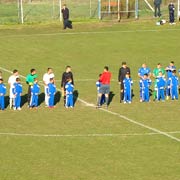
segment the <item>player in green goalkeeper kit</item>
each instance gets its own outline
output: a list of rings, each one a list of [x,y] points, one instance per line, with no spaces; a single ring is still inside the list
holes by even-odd
[[[153,96],[153,100],[156,100],[157,98],[157,79],[159,75],[159,72],[162,72],[162,76],[165,77],[165,70],[166,69],[162,68],[161,63],[158,63],[157,66],[153,71],[153,77],[155,78],[154,83],[154,89]]]

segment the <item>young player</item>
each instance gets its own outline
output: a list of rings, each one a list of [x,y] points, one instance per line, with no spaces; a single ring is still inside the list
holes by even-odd
[[[157,80],[159,76],[159,72],[161,72],[163,77],[165,77],[165,70],[166,69],[162,68],[161,63],[158,63],[157,66],[153,71],[153,77],[155,78],[154,83],[153,99],[155,101],[157,98]]]
[[[174,61],[171,61],[169,65],[170,66],[168,66],[165,68],[166,72],[167,76],[166,74],[167,82],[168,82],[170,77],[172,76],[172,73],[175,69],[176,71],[176,68],[174,64]],[[167,83],[166,92],[166,99],[168,100],[171,94],[170,93],[170,85],[169,87]]]
[[[34,108],[33,107],[37,108],[38,106],[38,96],[40,92],[40,86],[38,84],[38,79],[36,78],[34,79],[34,83],[31,87],[31,91],[30,89],[31,94],[30,105],[30,109]]]
[[[6,91],[6,87],[3,83],[3,79],[1,77],[0,80],[0,110],[4,110],[5,108],[4,95],[5,97]]]
[[[101,83],[99,79],[98,79],[97,83],[96,81],[97,93],[97,98],[98,100],[99,90],[102,84]],[[101,105],[105,103],[105,95],[103,93],[101,99],[100,103]],[[101,74],[99,74],[99,78],[100,78]]]
[[[66,85],[65,84],[66,94],[66,103],[65,107],[68,108],[70,107],[71,108],[75,107],[74,106],[73,97],[74,85],[72,83],[72,79],[68,79]]]
[[[14,108],[12,109],[17,110],[21,110],[20,103],[21,105],[21,100],[22,90],[22,86],[20,82],[20,78],[16,78],[16,83],[15,81],[14,86],[12,90],[14,97],[15,97],[14,102]]]
[[[46,92],[48,96],[48,103],[49,107],[48,105],[49,108],[54,108],[55,107],[54,104],[54,98],[56,91],[56,87],[54,83],[54,79],[52,78],[50,78],[50,81],[46,90],[48,91]]]
[[[149,88],[151,84],[152,83],[150,78],[148,78],[148,74],[144,74],[143,78],[139,80],[141,81],[139,82],[140,88],[140,102],[149,102],[149,98],[150,100],[149,95]]]
[[[10,89],[9,92],[10,90],[9,95],[9,100],[10,110],[14,105],[14,95],[12,90],[14,87],[14,83],[16,82],[16,78],[20,77],[19,76],[18,70],[14,69],[16,70],[13,70],[13,74],[9,77],[8,81],[9,87],[10,85]]]
[[[172,75],[168,80],[168,83],[167,83],[170,90],[170,95],[172,100],[176,100],[174,99],[178,100],[178,93],[179,81],[177,76],[176,75],[176,70],[173,70]]]
[[[48,68],[47,71],[48,72],[43,75],[43,80],[45,91],[44,89],[45,95],[45,104],[48,108],[49,106],[48,102],[49,104],[49,97],[47,93],[48,84],[50,83],[50,80],[52,77],[54,82],[54,76],[55,78],[52,68]]]
[[[160,101],[160,98],[163,102],[165,99],[165,92],[166,80],[162,72],[160,71],[158,76],[156,80],[157,84],[157,100]]]
[[[28,106],[30,106],[31,94],[31,88],[34,83],[34,79],[38,77],[37,73],[36,72],[36,68],[35,70],[34,68],[30,70],[30,75],[29,73],[26,77],[26,82],[28,85],[28,89],[27,96]]]
[[[124,91],[124,103],[131,103],[132,101],[132,94],[131,91],[132,93],[132,88],[133,82],[131,78],[130,79],[130,75],[131,74],[127,73],[124,80],[123,79]]]

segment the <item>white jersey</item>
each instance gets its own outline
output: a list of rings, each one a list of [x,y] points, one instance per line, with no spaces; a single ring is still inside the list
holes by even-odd
[[[16,81],[16,77],[17,79],[19,76],[11,75],[8,80],[8,83],[10,86],[11,89]]]
[[[46,86],[50,83],[50,78],[54,78],[54,76],[55,78],[54,73],[48,74],[49,73],[45,73],[43,76],[43,81]]]

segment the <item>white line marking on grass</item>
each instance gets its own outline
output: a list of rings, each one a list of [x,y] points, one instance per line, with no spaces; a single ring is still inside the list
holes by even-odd
[[[36,134],[26,133],[12,133],[0,132],[0,136],[22,136],[39,137],[110,137],[127,136],[147,136],[158,135],[162,135],[159,133],[133,133],[117,134],[38,134],[34,133]],[[167,132],[165,133],[174,134],[179,134],[180,132],[180,131],[175,131],[173,132]]]
[[[134,33],[141,32],[139,33],[144,32],[161,32],[165,31],[163,32],[170,31],[180,31],[180,29],[148,29],[146,30],[126,30],[110,31],[97,31],[93,32],[95,31],[79,32],[65,32],[53,33],[49,33],[33,34],[27,34],[11,35],[4,35],[0,36],[0,38],[15,37],[24,37],[41,36],[47,36],[64,35],[79,35],[96,34],[104,34],[121,33]]]
[[[180,142],[180,139],[173,136],[167,133],[157,129],[144,124],[136,121],[125,116],[118,113],[113,112],[106,109],[100,108],[99,110],[103,111],[116,116],[127,121],[142,127],[146,129],[148,129],[154,132],[165,136],[170,138],[171,139],[176,140],[174,141]],[[78,97],[78,101],[79,101],[87,106],[89,106],[94,108],[97,107],[93,104],[87,102],[83,100]],[[13,73],[7,69],[0,67],[3,70],[9,73]],[[25,76],[20,75],[21,77],[26,78]],[[41,85],[43,85],[42,82]],[[59,90],[61,89],[56,89]]]

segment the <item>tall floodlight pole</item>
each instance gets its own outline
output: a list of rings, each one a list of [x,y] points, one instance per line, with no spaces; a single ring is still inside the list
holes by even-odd
[[[109,0],[108,7],[108,11],[109,15],[111,11],[111,2],[110,4],[111,0]]]
[[[22,0],[20,0],[20,9],[21,21],[22,25],[24,23],[24,19],[23,10],[23,4]]]
[[[62,3],[61,0],[59,0],[59,18],[61,23],[62,19],[62,15],[61,11],[62,7]]]
[[[128,14],[129,8],[129,0],[126,0],[126,11]]]
[[[135,0],[135,17],[137,20],[139,15],[138,14],[138,0]]]
[[[98,0],[98,16],[101,21],[101,0]]]

